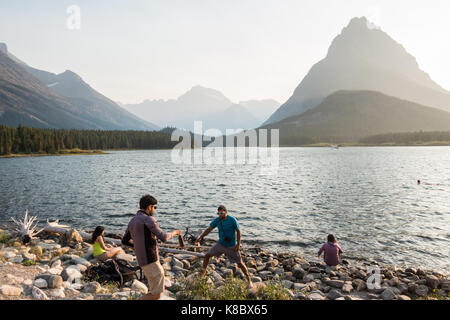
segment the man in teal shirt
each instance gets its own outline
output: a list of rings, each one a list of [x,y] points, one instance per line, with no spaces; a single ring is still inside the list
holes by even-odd
[[[205,254],[203,265],[203,274],[204,276],[211,257],[214,256],[218,257],[225,254],[232,263],[236,263],[243,272],[249,283],[249,287],[252,287],[252,283],[249,275],[248,270],[243,262],[240,252],[241,234],[237,220],[233,217],[227,214],[227,210],[225,206],[221,205],[218,209],[218,213],[219,217],[215,218],[210,224],[210,225],[196,241],[197,244],[216,227],[218,227],[219,233],[219,241]]]

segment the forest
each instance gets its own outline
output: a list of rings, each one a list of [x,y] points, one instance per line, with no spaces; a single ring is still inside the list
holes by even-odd
[[[117,130],[111,131],[97,130],[47,129],[24,127],[25,126],[12,127],[0,125],[0,155],[17,154],[30,154],[39,153],[56,154],[64,150],[76,149],[87,150],[131,149],[170,149],[179,142],[177,141],[171,141],[171,136],[169,132],[159,131],[123,131]]]

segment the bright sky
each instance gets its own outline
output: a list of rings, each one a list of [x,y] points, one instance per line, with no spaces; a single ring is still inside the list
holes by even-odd
[[[353,17],[365,16],[378,25],[416,57],[421,68],[443,87],[450,91],[450,2],[446,0],[394,0],[379,1],[369,0],[317,0],[311,1],[289,0],[115,0],[38,0],[20,1],[0,0],[0,42],[6,42],[12,53],[33,67],[57,73],[68,69],[77,73],[93,87],[113,100],[125,103],[138,103],[145,99],[176,98],[197,84],[219,90],[233,101],[270,98],[283,102],[288,99],[312,65],[324,57],[332,40]],[[80,7],[80,29],[72,30],[67,27],[67,20],[74,17],[66,12],[71,4]]]

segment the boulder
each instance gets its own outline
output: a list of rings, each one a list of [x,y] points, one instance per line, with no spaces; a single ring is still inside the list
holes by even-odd
[[[35,286],[34,285],[31,291],[31,294],[34,299],[39,300],[49,300],[49,299],[45,293],[42,290]]]
[[[343,287],[344,283],[344,281],[342,280],[329,280],[325,281],[326,284],[331,287],[340,289],[341,288]]]
[[[132,284],[131,286],[131,290],[139,292],[143,294],[147,294],[148,293],[148,289],[146,285],[143,283],[135,279]]]
[[[78,232],[78,231],[72,228],[61,235],[59,239],[59,244],[65,247],[66,246],[73,246],[79,243],[81,243],[84,241]]]
[[[432,289],[436,289],[439,285],[440,281],[436,276],[430,275],[426,277],[426,285]]]
[[[393,300],[397,297],[396,296],[394,292],[391,288],[386,288],[381,294],[381,298],[384,300]]]
[[[101,285],[97,282],[89,282],[88,284],[84,285],[83,290],[84,293],[88,293],[92,294],[99,293],[101,290]]]
[[[302,268],[298,266],[296,268],[295,266],[292,272],[292,273],[295,278],[300,280],[303,279],[306,274],[306,271]]]
[[[41,278],[34,280],[34,286],[40,289],[44,289],[48,288],[48,284],[46,280]]]
[[[357,278],[359,279],[354,279],[352,282],[353,287],[358,291],[361,291],[366,289],[367,287],[366,282],[361,279]]]
[[[330,290],[326,296],[327,299],[332,300],[336,300],[336,299],[344,296],[336,289],[331,289],[333,290]]]
[[[420,285],[415,289],[415,293],[420,296],[423,297],[427,295],[429,290],[427,286],[425,285]]]
[[[54,297],[55,298],[65,298],[65,295],[64,288],[59,288],[57,289],[52,289],[50,292],[50,296]]]
[[[8,296],[19,296],[22,294],[23,290],[23,288],[21,287],[10,285],[1,285],[0,288],[0,294]]]
[[[353,289],[352,282],[348,281],[346,281],[342,287],[342,292],[345,293],[350,293]]]

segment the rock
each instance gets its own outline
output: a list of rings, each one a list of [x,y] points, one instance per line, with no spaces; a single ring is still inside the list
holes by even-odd
[[[23,290],[23,288],[21,287],[9,285],[1,285],[0,288],[0,292],[2,295],[11,296],[19,296],[22,294]]]
[[[282,280],[282,284],[285,288],[290,289],[292,288],[294,283],[292,281],[286,280]]]
[[[65,295],[64,288],[60,288],[56,289],[52,289],[50,292],[50,296],[57,298],[65,298]]]
[[[22,256],[17,255],[12,258],[8,260],[10,262],[15,264],[19,264],[23,262],[23,260],[24,260]]]
[[[420,285],[415,289],[415,293],[420,296],[423,297],[427,295],[429,290],[427,286],[425,285]]]
[[[124,253],[121,253],[116,256],[117,259],[122,259],[128,261],[130,263],[132,263],[134,261],[135,257],[133,255]]]
[[[388,288],[384,290],[381,294],[381,298],[384,300],[394,300],[396,296],[392,289]]]
[[[307,298],[310,300],[324,300],[325,298],[325,296],[319,291],[312,291],[311,293],[307,295]]]
[[[405,295],[399,295],[398,298],[398,300],[411,300],[411,298]]]
[[[440,281],[439,280],[436,276],[430,275],[426,277],[426,282],[427,286],[431,288],[432,289],[436,289],[439,285]]]
[[[29,279],[25,279],[27,280],[24,280],[23,284],[27,286],[32,286],[33,284],[33,280]]]
[[[372,299],[370,300],[379,299],[379,295],[372,293],[367,293],[367,299]]]
[[[303,279],[306,274],[306,271],[300,267],[295,267],[292,272],[292,273],[295,278],[300,280]]]
[[[408,274],[412,275],[416,273],[416,270],[412,268],[406,268],[405,271],[406,274]]]
[[[211,276],[214,282],[223,282],[224,280],[222,276],[216,271],[213,271],[211,274]]]
[[[83,290],[84,293],[88,293],[92,294],[99,293],[101,290],[101,285],[97,282],[89,282],[88,284],[84,285]]]
[[[366,282],[360,279],[354,279],[352,283],[353,287],[358,291],[361,291],[366,289],[367,287]]]
[[[348,281],[346,281],[342,287],[342,292],[345,293],[350,293],[353,289],[352,282]]]
[[[40,289],[44,289],[48,288],[48,284],[46,280],[41,278],[34,280],[34,286]]]
[[[81,283],[74,283],[70,285],[69,288],[69,289],[74,290],[81,290],[83,286]]]
[[[62,273],[63,269],[62,267],[58,267],[56,268],[52,268],[47,271],[49,273],[55,275],[60,275]]]
[[[343,287],[344,283],[344,281],[340,280],[329,280],[325,281],[326,284],[331,287],[337,288],[339,289]]]
[[[268,271],[262,271],[258,274],[263,280],[267,280],[272,276],[272,272]]]
[[[312,274],[307,274],[304,276],[302,281],[308,283],[306,282],[310,282],[314,280],[315,278],[316,277]]]
[[[423,270],[419,269],[417,269],[416,274],[416,275],[421,276],[426,276],[426,274]]]
[[[330,290],[326,296],[327,299],[332,300],[336,300],[336,299],[344,296],[336,289],[331,289],[333,290]]]
[[[309,291],[310,289],[308,285],[303,283],[294,283],[293,288],[294,290],[305,291]]]
[[[450,281],[448,280],[442,280],[440,284],[441,285],[441,289],[447,291],[447,292],[450,291]]]
[[[358,269],[356,269],[356,271],[354,273],[355,277],[359,278],[363,280],[366,280],[367,278],[367,273],[362,270]]]
[[[37,287],[35,286],[33,286],[31,293],[33,298],[37,300],[49,300],[49,299],[45,293]]]
[[[43,251],[41,246],[36,245],[36,246],[31,247],[29,253],[34,254],[39,257],[40,256],[42,255]]]
[[[26,253],[25,251],[22,255],[22,256],[25,260],[29,260],[34,261],[36,260],[36,255],[31,253]]]
[[[172,263],[172,267],[178,267],[182,269],[183,269],[183,263],[179,260],[175,258],[173,258]]]
[[[60,235],[59,241],[60,245],[65,246],[73,246],[79,243],[81,243],[84,241],[78,232],[78,231],[73,228]]]
[[[143,294],[147,294],[148,292],[148,290],[147,286],[143,283],[135,279],[132,284],[131,289],[135,291],[139,292]]]
[[[184,259],[185,260],[180,261],[183,263],[183,268],[189,270],[190,270],[191,266],[190,262],[189,261]]]
[[[75,264],[75,265],[79,264],[83,265],[87,267],[91,266],[91,264],[87,259],[80,257],[73,259],[70,261],[70,264]]]
[[[51,264],[51,268],[57,268],[61,267],[61,261],[62,260],[58,259]]]
[[[418,287],[418,285],[414,283],[412,283],[412,282],[408,284],[408,292],[413,293],[415,292]]]
[[[75,281],[77,279],[81,279],[82,277],[82,275],[77,265],[73,266],[71,266],[63,270],[61,274],[62,279],[71,283]]]
[[[309,272],[310,273],[319,273],[322,271],[317,267],[310,267]]]

